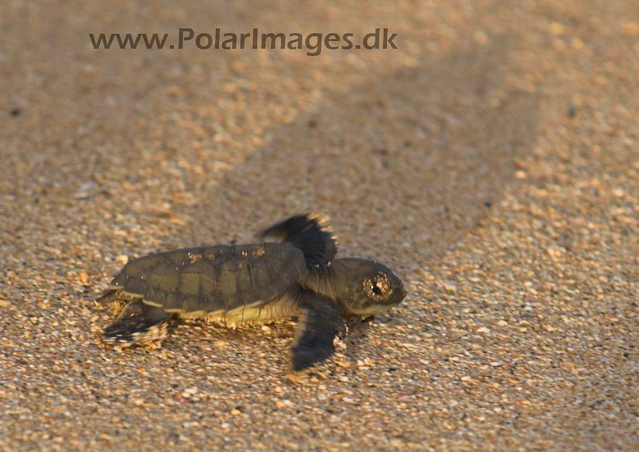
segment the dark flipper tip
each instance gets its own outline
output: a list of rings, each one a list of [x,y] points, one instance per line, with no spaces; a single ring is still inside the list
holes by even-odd
[[[329,220],[327,216],[321,214],[309,213],[296,215],[273,225],[259,233],[258,237],[262,239],[269,237],[277,238],[289,243],[303,251],[306,261],[312,265],[326,265],[334,259],[337,252],[337,241],[329,224]]]
[[[292,369],[297,372],[304,370],[314,365],[324,361],[334,354],[334,348],[331,343],[331,346],[324,345],[311,348],[306,346],[296,346],[292,348]]]
[[[168,326],[167,321],[150,318],[145,318],[140,315],[136,315],[115,322],[104,329],[104,341],[118,344],[123,346],[136,345],[150,345],[156,343],[160,343],[167,335]]]

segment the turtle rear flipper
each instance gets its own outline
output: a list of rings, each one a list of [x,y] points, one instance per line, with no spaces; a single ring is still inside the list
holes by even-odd
[[[137,299],[130,302],[123,310],[114,323],[105,328],[104,333],[104,341],[116,343],[121,346],[142,345],[149,345],[158,344],[168,335],[167,331],[169,316],[163,309],[150,306],[143,304],[142,299]]]
[[[294,216],[288,219],[273,225],[259,233],[259,237],[263,238],[270,237],[279,238],[302,250],[307,263],[313,265],[326,265],[334,259],[337,253],[337,241],[328,222],[328,218],[322,215],[308,213]]]
[[[301,296],[301,304],[302,313],[296,329],[294,343],[292,349],[292,367],[294,371],[300,371],[325,360],[335,353],[335,339],[346,331],[345,324],[331,300],[306,291]]]

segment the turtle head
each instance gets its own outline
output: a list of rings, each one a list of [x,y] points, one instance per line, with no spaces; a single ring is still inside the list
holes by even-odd
[[[384,265],[371,261],[353,258],[335,259],[330,265],[335,279],[334,291],[336,299],[340,301],[350,315],[360,317],[368,317],[389,309],[398,304],[404,299],[407,293],[400,278]]]

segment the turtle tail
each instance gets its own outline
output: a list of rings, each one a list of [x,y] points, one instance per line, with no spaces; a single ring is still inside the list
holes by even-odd
[[[121,311],[124,306],[130,299],[122,295],[121,290],[117,289],[109,289],[100,296],[95,301],[100,304],[107,306],[112,312],[116,313]]]
[[[105,291],[102,295],[95,300],[96,302],[105,304],[110,303],[117,300],[118,298],[118,290],[112,289],[114,290],[109,290]]]
[[[307,264],[315,266],[322,265],[326,265],[334,259],[337,253],[337,239],[334,235],[327,216],[319,214],[307,213],[294,216],[273,225],[262,231],[259,235],[262,239],[269,237],[278,238],[302,250]]]

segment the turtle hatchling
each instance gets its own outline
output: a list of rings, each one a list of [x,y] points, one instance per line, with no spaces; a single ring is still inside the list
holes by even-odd
[[[122,345],[158,345],[167,335],[168,322],[176,318],[202,318],[233,323],[263,323],[294,317],[299,318],[292,350],[292,369],[301,370],[326,359],[334,353],[334,340],[346,330],[346,322],[369,317],[398,305],[407,296],[402,282],[388,267],[376,262],[354,258],[336,258],[337,243],[325,216],[300,214],[278,223],[260,233],[260,239],[271,238],[282,241],[243,245],[219,245],[183,249],[153,254],[130,261],[112,281],[109,288],[97,301],[126,303],[116,320],[104,330],[104,340]]]

